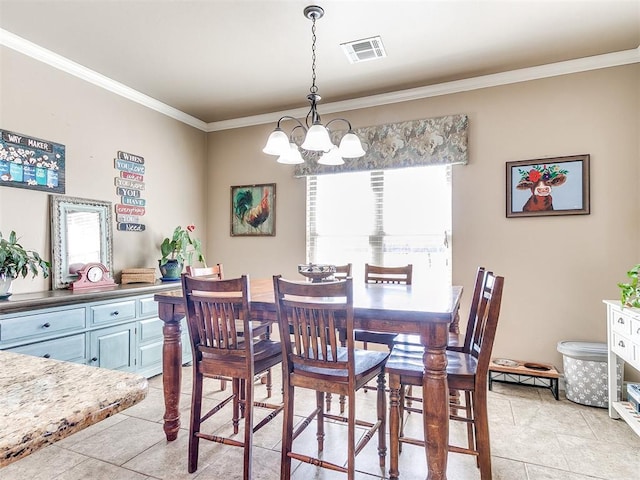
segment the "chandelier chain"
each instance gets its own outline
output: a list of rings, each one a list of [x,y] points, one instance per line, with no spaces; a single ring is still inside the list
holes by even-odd
[[[312,20],[312,84],[310,88],[310,93],[315,94],[318,92],[318,88],[316,85],[316,17],[314,14],[311,18]]]

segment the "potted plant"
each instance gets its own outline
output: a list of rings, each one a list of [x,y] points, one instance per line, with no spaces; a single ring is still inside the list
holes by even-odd
[[[197,261],[202,262],[206,267],[206,262],[202,250],[201,241],[190,234],[195,230],[195,225],[188,225],[184,229],[180,226],[176,227],[171,238],[165,238],[162,242],[160,247],[162,256],[159,262],[163,280],[178,280],[185,264],[191,265],[195,253]]]
[[[640,264],[637,264],[627,272],[627,277],[631,278],[629,283],[618,283],[621,293],[621,302],[623,306],[629,307],[640,308],[640,286],[638,282],[638,277],[640,269]]]
[[[8,239],[4,237],[0,231],[0,298],[4,298],[8,297],[12,281],[19,276],[25,278],[30,272],[34,278],[40,271],[42,271],[44,277],[47,278],[50,270],[50,263],[46,261],[36,252],[31,250],[27,250],[19,243],[15,232],[11,231]]]

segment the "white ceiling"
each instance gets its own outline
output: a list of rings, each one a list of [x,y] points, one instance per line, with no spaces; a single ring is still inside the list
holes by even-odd
[[[128,0],[0,0],[0,28],[207,123],[223,121],[308,106],[306,98],[311,84],[311,22],[301,13],[310,0]],[[326,15],[317,22],[317,83],[323,104],[587,57],[637,49],[640,44],[640,0],[470,0],[382,0],[372,1],[318,0]],[[350,65],[339,44],[380,34],[387,52],[387,58]]]

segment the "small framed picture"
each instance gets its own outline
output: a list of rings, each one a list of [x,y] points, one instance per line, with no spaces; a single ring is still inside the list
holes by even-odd
[[[231,236],[275,236],[276,183],[267,184],[236,186],[231,186]]]
[[[546,216],[553,215],[577,215],[590,213],[589,178],[589,155],[577,155],[561,157],[510,162],[506,162],[506,217],[515,217]]]

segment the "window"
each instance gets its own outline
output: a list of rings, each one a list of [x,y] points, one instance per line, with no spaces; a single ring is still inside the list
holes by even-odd
[[[440,285],[444,277],[450,281],[451,276],[449,240],[451,229],[451,166],[428,166],[411,168],[307,176],[307,262],[338,264],[353,263],[354,276],[363,276],[364,263],[391,266],[413,263],[415,282],[438,278]]]

